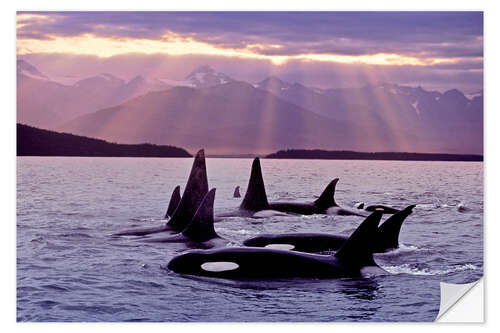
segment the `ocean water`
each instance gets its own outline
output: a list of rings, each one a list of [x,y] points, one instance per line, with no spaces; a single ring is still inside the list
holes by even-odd
[[[185,244],[160,244],[143,242],[140,237],[109,237],[113,233],[127,228],[161,225],[171,192],[176,185],[185,186],[193,159],[37,157],[17,157],[17,321],[24,321],[287,321],[433,321],[439,312],[440,294],[439,282],[466,283],[478,280],[483,274],[483,164],[455,162],[283,160],[261,160],[269,201],[281,200],[300,201],[313,200],[333,178],[339,177],[335,201],[342,206],[352,208],[358,202],[369,204],[385,204],[402,208],[413,203],[418,205],[403,225],[400,236],[401,248],[388,253],[375,255],[375,260],[389,274],[370,278],[342,279],[298,279],[236,282],[231,280],[185,277],[169,271],[165,266],[171,258],[187,249]],[[215,224],[216,231],[236,246],[245,239],[263,233],[302,232],[320,232],[349,235],[362,221],[362,217],[313,215],[305,217],[274,217],[262,219],[228,218]],[[207,163],[209,186],[216,188],[215,213],[224,213],[238,206],[241,200],[232,197],[235,185],[239,185],[244,196],[252,159],[209,159]]]

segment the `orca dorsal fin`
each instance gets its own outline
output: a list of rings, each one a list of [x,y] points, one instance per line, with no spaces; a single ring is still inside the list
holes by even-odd
[[[171,218],[166,224],[176,231],[182,231],[192,219],[203,199],[208,192],[208,183],[204,151],[203,149],[196,154],[188,180],[184,192],[178,205]]]
[[[241,197],[240,190],[240,186],[236,186],[234,191],[233,196],[235,198],[239,198]]]
[[[410,205],[404,209],[394,214],[390,217],[378,228],[377,233],[377,238],[376,251],[384,251],[390,248],[397,248],[399,245],[399,236],[402,225],[406,218],[411,214],[413,209],[416,205]]]
[[[165,218],[171,217],[175,211],[181,199],[180,190],[180,185],[176,186],[171,196],[167,210],[165,216]]]
[[[375,211],[365,219],[351,235],[341,248],[336,252],[335,257],[343,261],[346,266],[357,268],[368,266],[375,266],[373,255],[377,232],[378,226],[382,216],[382,212],[378,211]]]
[[[214,226],[214,202],[216,189],[214,188],[209,191],[204,198],[196,212],[193,218],[185,230],[181,231],[183,235],[196,242],[204,242],[209,240],[215,238],[219,237],[215,231]]]
[[[258,211],[268,209],[269,205],[266,193],[260,164],[260,160],[257,156],[254,160],[252,164],[251,174],[245,196],[239,208],[250,211]]]
[[[336,203],[334,198],[336,186],[339,180],[339,178],[335,178],[329,183],[322,193],[318,199],[314,201],[315,204],[320,207],[326,209],[330,207],[338,206]]]

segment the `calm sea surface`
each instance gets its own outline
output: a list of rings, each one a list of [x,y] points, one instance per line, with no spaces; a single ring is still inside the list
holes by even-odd
[[[340,205],[351,208],[358,202],[404,207],[411,204],[418,204],[402,228],[400,238],[401,248],[389,253],[375,255],[376,262],[391,274],[366,279],[292,280],[235,282],[230,280],[183,277],[167,270],[166,265],[171,258],[187,249],[184,244],[158,244],[141,242],[139,237],[112,238],[110,234],[127,228],[161,225],[172,189],[179,184],[183,191],[193,159],[34,157],[17,157],[17,321],[418,321],[433,321],[439,311],[440,295],[439,282],[466,283],[478,280],[483,275],[483,163],[453,162],[348,161],[294,160],[261,160],[269,201],[282,200],[301,201],[314,199],[333,178],[340,177],[335,199]],[[264,219],[228,218],[214,225],[220,235],[233,241],[231,247],[260,233],[319,232],[349,235],[361,221],[361,217],[316,215],[307,217],[276,217]],[[231,198],[235,187],[239,184],[244,195],[250,173],[251,159],[207,159],[209,186],[217,188],[215,204],[216,215],[238,207],[240,199]]]

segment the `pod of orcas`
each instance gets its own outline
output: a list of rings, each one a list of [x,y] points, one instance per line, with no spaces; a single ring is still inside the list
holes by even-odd
[[[173,191],[165,216],[166,222],[159,226],[121,231],[112,236],[143,236],[137,240],[154,243],[184,243],[189,247],[198,249],[188,251],[173,258],[166,266],[172,271],[182,274],[233,279],[264,278],[323,278],[354,277],[385,272],[374,262],[373,253],[386,252],[399,247],[399,236],[402,224],[411,213],[415,205],[409,206],[402,210],[380,205],[369,206],[363,210],[363,205],[356,211],[340,207],[334,200],[335,189],[339,179],[333,179],[315,201],[302,203],[290,202],[268,202],[259,157],[253,160],[249,182],[244,198],[239,207],[233,211],[214,217],[214,204],[216,188],[209,190],[204,151],[200,150],[196,155],[183,194],[177,185]],[[320,214],[352,215],[365,217],[363,221],[350,236],[319,233],[264,234],[245,240],[240,247],[228,247],[228,243],[236,243],[219,236],[214,227],[214,222],[223,218],[236,216],[249,217],[261,217],[281,214],[305,215]],[[392,214],[381,226],[379,224],[384,214]],[[233,197],[239,197],[239,185],[234,192]],[[366,216],[362,211],[373,212]]]

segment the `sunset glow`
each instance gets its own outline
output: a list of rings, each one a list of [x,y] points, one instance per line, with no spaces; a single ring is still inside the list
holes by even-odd
[[[443,63],[453,63],[456,59],[438,58],[420,58],[391,53],[381,53],[360,55],[322,54],[274,55],[267,55],[256,52],[256,50],[271,49],[279,49],[281,45],[251,44],[239,49],[218,47],[189,37],[184,37],[173,32],[168,32],[163,35],[161,39],[117,38],[102,37],[91,34],[67,37],[54,35],[49,35],[47,39],[18,39],[18,54],[41,53],[59,53],[68,54],[91,55],[103,58],[133,53],[138,54],[164,54],[177,56],[184,55],[204,55],[245,58],[267,60],[276,65],[280,65],[292,60],[331,62],[350,64],[388,65],[409,65],[416,66]]]
[[[272,12],[263,13],[238,12],[17,12],[17,55],[40,68],[48,75],[81,77],[107,72],[124,79],[140,75],[156,78],[182,79],[197,67],[209,65],[238,80],[257,82],[270,74],[292,82],[306,83],[319,88],[352,87],[383,81],[423,86],[440,90],[452,88],[459,82],[462,88],[472,93],[481,88],[483,71],[483,35],[481,14],[472,12],[428,12],[424,14],[411,12]]]
[[[216,154],[254,153],[266,154],[285,147],[374,151],[418,151],[429,152],[482,150],[480,135],[482,103],[483,55],[482,12],[132,12],[63,12],[21,12],[17,14],[17,67],[21,110],[18,114],[19,122],[47,127],[64,126],[63,130],[122,143],[150,142],[160,144],[171,144],[194,149],[206,144]],[[71,125],[73,120],[87,115],[96,111],[96,121]],[[461,138],[443,137],[454,125]],[[460,119],[460,129],[455,123],[454,119]]]

